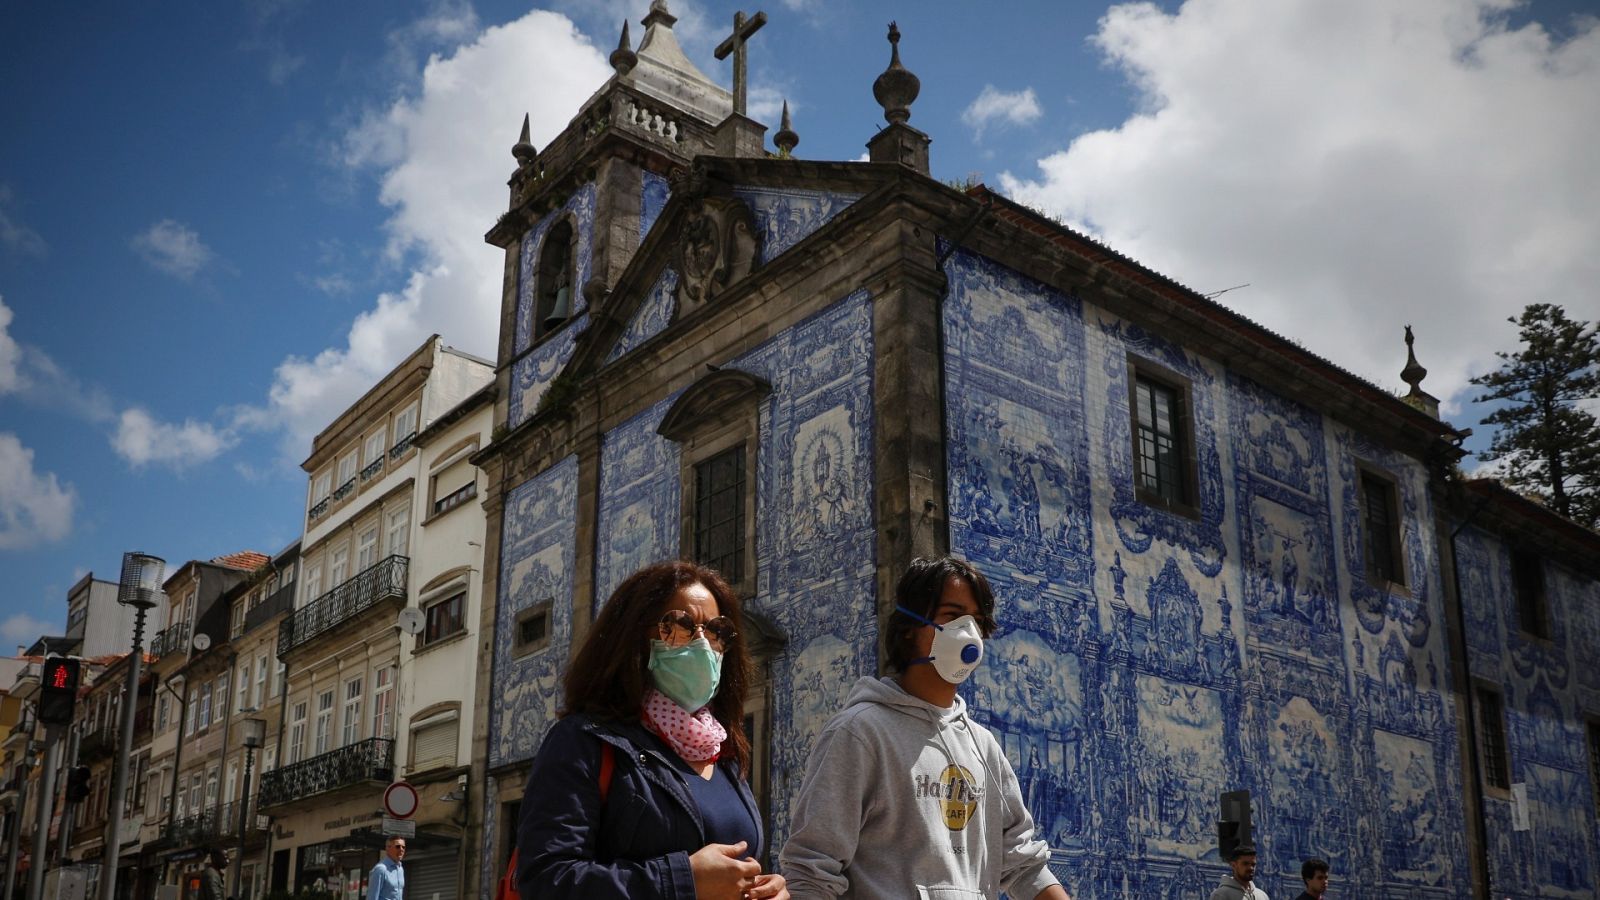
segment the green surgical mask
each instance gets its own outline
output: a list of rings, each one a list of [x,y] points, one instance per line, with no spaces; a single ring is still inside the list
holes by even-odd
[[[708,704],[715,695],[720,682],[722,654],[713,650],[705,637],[699,637],[682,646],[672,647],[660,640],[652,640],[648,666],[655,688],[688,712],[694,713]]]

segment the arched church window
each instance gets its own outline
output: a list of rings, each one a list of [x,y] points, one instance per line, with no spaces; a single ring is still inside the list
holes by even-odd
[[[537,294],[534,340],[540,339],[557,329],[572,316],[574,296],[573,231],[570,221],[564,220],[553,225],[542,243],[536,277]]]

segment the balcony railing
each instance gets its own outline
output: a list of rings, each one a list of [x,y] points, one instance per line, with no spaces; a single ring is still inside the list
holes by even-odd
[[[279,614],[293,609],[295,590],[295,583],[291,582],[281,587],[265,600],[246,612],[244,623],[244,631],[248,633]]]
[[[112,755],[116,751],[118,738],[118,727],[109,723],[97,729],[81,734],[79,741],[79,758],[86,762]]]
[[[309,508],[308,515],[308,519],[314,521],[322,516],[327,512],[333,501],[331,496],[323,498]]]
[[[364,483],[379,475],[382,472],[385,460],[384,456],[380,455],[379,457],[371,462],[360,471],[360,479]]]
[[[393,776],[393,739],[371,738],[265,773],[261,777],[258,805],[263,809],[367,782],[389,782]]]
[[[230,838],[238,835],[239,801],[206,807],[203,811],[172,820],[163,828],[163,836],[177,846],[189,846],[209,844],[221,838]]]
[[[477,485],[475,479],[450,494],[435,501],[433,505],[433,511],[436,516],[463,504],[477,496]]]
[[[338,487],[333,493],[332,498],[335,501],[340,501],[354,492],[357,484],[356,478],[352,476]]]
[[[152,639],[150,651],[151,655],[157,658],[186,649],[189,641],[189,624],[184,622],[174,624],[160,632]]]
[[[360,572],[302,608],[283,621],[279,628],[277,654],[280,658],[296,647],[350,620],[369,608],[385,600],[394,599],[404,605],[407,595],[408,556],[392,555]]]
[[[388,452],[388,459],[392,461],[397,459],[410,449],[416,436],[416,432],[414,431],[397,440]]]

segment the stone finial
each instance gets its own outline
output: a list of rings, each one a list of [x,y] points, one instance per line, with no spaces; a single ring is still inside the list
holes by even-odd
[[[1414,336],[1410,325],[1406,325],[1404,329],[1404,339],[1407,347],[1408,357],[1406,365],[1401,374],[1402,379],[1410,386],[1412,396],[1420,392],[1420,384],[1427,374],[1427,370],[1419,364],[1414,353]]]
[[[910,106],[920,93],[920,79],[902,65],[898,51],[900,33],[895,22],[890,22],[887,40],[891,43],[891,60],[889,66],[875,81],[873,87],[874,97],[884,109],[885,119],[892,124],[905,124],[910,118]]]
[[[650,11],[641,22],[647,29],[659,22],[670,30],[678,18],[671,14],[665,0],[652,0]]]
[[[624,19],[618,47],[610,54],[609,61],[618,77],[624,77],[637,65],[638,59],[637,54],[633,51],[629,34],[629,23]]]
[[[1405,330],[1405,342],[1407,346],[1407,363],[1401,373],[1402,379],[1410,386],[1410,390],[1403,399],[1407,404],[1437,419],[1439,415],[1439,401],[1420,387],[1422,381],[1428,372],[1416,359],[1413,346],[1414,340],[1411,325],[1406,325]]]
[[[774,134],[773,143],[777,147],[782,158],[791,158],[794,148],[799,144],[799,135],[793,130],[789,108],[785,99],[782,109],[780,129]]]
[[[526,166],[535,160],[537,156],[537,151],[531,143],[530,122],[530,116],[526,113],[517,143],[512,148],[512,155],[517,159],[519,167]]]

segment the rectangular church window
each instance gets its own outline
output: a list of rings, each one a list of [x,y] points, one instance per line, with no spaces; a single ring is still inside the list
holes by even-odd
[[[514,657],[521,657],[549,647],[551,633],[551,617],[554,603],[553,598],[546,598],[517,613],[514,625],[514,644],[512,650]]]
[[[1145,361],[1129,359],[1132,370],[1131,406],[1135,492],[1142,502],[1193,517],[1197,516],[1197,475],[1195,471],[1188,382],[1179,375]]]
[[[1500,692],[1492,686],[1480,683],[1475,687],[1484,782],[1491,789],[1510,790],[1509,758],[1506,740],[1503,702]]]
[[[1537,553],[1524,550],[1513,550],[1512,555],[1512,573],[1515,597],[1521,631],[1536,638],[1549,638],[1549,629],[1543,567],[1543,561]]]
[[[730,584],[737,584],[743,580],[745,537],[745,447],[741,444],[695,464],[695,501],[693,511],[694,557],[696,561],[719,571]]]
[[[1396,484],[1390,479],[1363,468],[1360,473],[1360,493],[1366,575],[1369,582],[1377,586],[1406,585],[1406,580],[1402,560]]]

